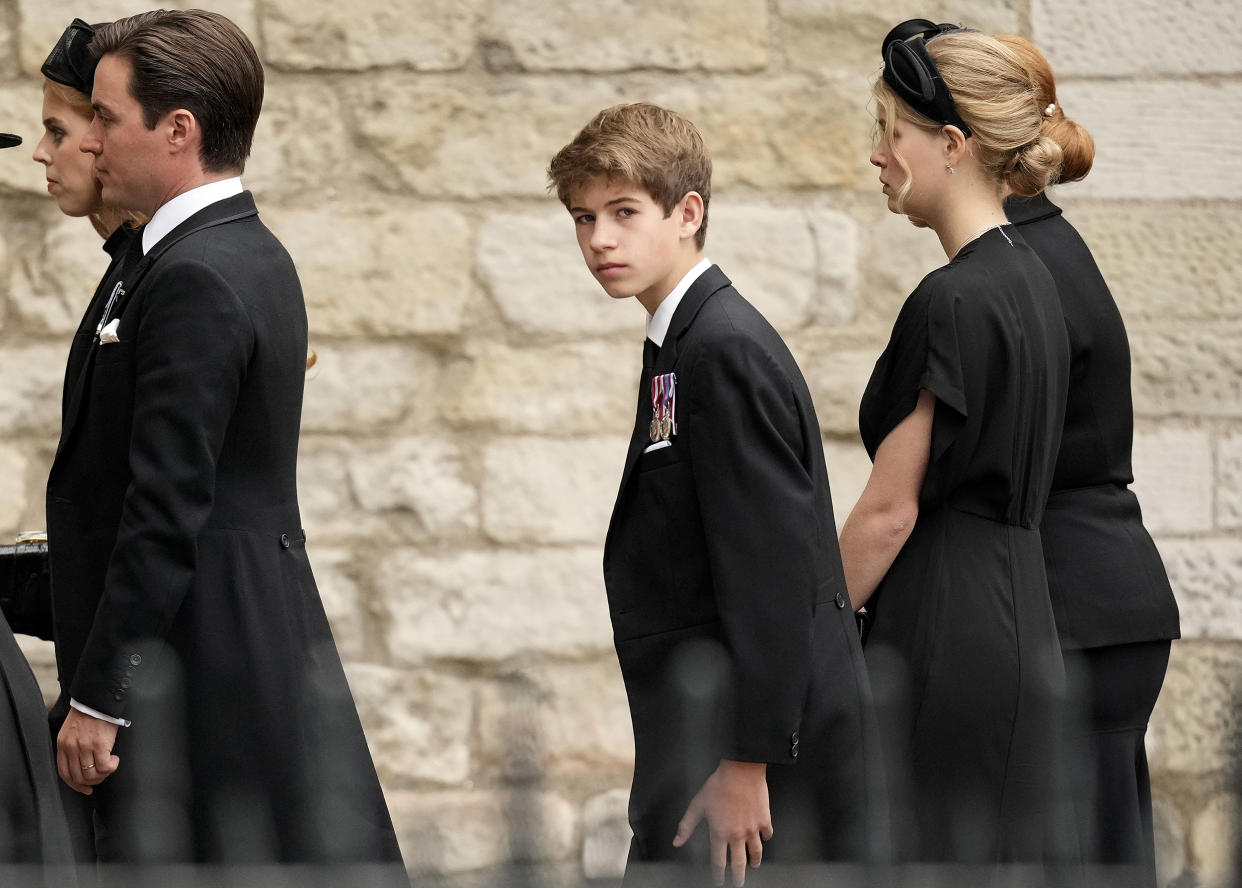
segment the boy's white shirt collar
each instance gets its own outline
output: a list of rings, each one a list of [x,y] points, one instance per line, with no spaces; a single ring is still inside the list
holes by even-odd
[[[683,297],[695,280],[713,264],[708,258],[704,257],[686,273],[676,286],[660,304],[654,314],[649,315],[646,322],[646,337],[651,340],[658,346],[662,345],[675,310]]]
[[[238,176],[208,183],[189,190],[178,195],[159,207],[143,229],[142,246],[144,255],[177,226],[198,212],[210,205],[243,192],[242,179]]]

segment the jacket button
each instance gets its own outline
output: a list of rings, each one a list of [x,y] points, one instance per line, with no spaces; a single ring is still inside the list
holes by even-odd
[[[131,679],[128,677],[123,677],[120,681],[120,685],[122,689],[128,689],[131,685]]]
[[[837,592],[834,599],[837,607],[840,609],[844,609],[845,605],[845,597],[843,592]]]
[[[129,659],[129,663],[133,666],[137,666],[141,664],[142,660],[141,655],[135,653],[130,655]]]
[[[282,533],[280,537],[280,544],[282,548],[287,549],[291,547],[291,541],[289,535],[286,533]]]

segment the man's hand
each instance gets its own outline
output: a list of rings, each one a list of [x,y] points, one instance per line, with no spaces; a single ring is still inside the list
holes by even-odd
[[[119,757],[112,754],[118,730],[118,726],[71,708],[57,738],[57,761],[59,775],[71,788],[85,795],[92,795],[92,787],[101,783],[119,767]]]
[[[734,885],[741,887],[744,883],[748,850],[751,866],[758,867],[762,859],[762,842],[771,839],[773,832],[770,815],[765,763],[742,762],[722,759],[717,769],[693,798],[678,827],[673,845],[680,848],[690,838],[701,820],[706,820],[709,832],[711,869],[716,885],[723,885],[727,854],[730,859]]]

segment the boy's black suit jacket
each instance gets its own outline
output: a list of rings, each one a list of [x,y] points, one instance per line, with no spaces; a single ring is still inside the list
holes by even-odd
[[[119,770],[96,789],[94,801],[116,858],[247,862],[399,859],[391,824],[307,559],[296,494],[295,473],[307,349],[307,324],[301,288],[291,258],[260,221],[249,192],[214,203],[176,227],[143,258],[138,231],[122,243],[73,340],[67,367],[61,439],[47,485],[47,512],[56,655],[62,694],[52,718],[64,718],[70,697],[105,714],[133,720],[118,733]],[[125,282],[110,316],[120,318],[117,343],[101,343],[94,332],[117,281]]]
[[[775,835],[764,852],[777,860],[866,859],[884,855],[887,829],[867,678],[841,565],[819,427],[804,379],[780,336],[737,292],[720,269],[713,265],[692,284],[677,308],[653,368],[643,373],[635,425],[605,546],[604,570],[615,643],[628,695],[635,738],[635,768],[630,800],[633,862],[702,857],[702,848],[677,855],[670,842],[690,800],[722,758],[766,762]],[[676,372],[677,430],[671,446],[649,451],[650,377]]]

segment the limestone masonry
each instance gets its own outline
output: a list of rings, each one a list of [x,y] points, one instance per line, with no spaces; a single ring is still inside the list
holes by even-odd
[[[480,886],[516,865],[528,884],[572,885],[619,874],[628,841],[625,812],[633,740],[612,647],[599,558],[632,418],[643,328],[639,310],[604,296],[581,263],[568,215],[545,189],[546,162],[601,106],[641,98],[674,107],[700,124],[716,162],[707,251],[787,337],[811,385],[824,432],[838,522],[847,515],[870,469],[855,431],[859,396],[899,305],[923,274],[945,261],[934,236],[888,214],[868,155],[873,130],[866,102],[886,29],[912,14],[1030,36],[1059,73],[1061,105],[1097,138],[1097,167],[1087,180],[1054,193],[1093,249],[1128,323],[1134,362],[1136,489],[1175,585],[1184,623],[1149,735],[1161,886],[1236,886],[1242,779],[1242,181],[1235,148],[1242,139],[1242,20],[1227,0],[929,0],[917,8],[894,0],[407,0],[202,0],[237,21],[254,38],[268,70],[267,99],[245,181],[301,271],[319,363],[307,379],[300,485],[309,549],[411,870],[431,886]],[[89,224],[60,215],[30,154],[40,134],[40,62],[73,16],[99,22],[160,5],[149,0],[0,0],[0,129],[21,133],[27,144],[0,157],[0,538],[43,525],[43,487],[57,439],[63,366],[73,331],[106,262]],[[26,644],[47,692],[55,685],[50,646]]]

